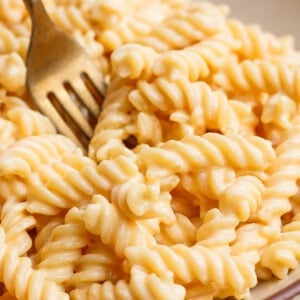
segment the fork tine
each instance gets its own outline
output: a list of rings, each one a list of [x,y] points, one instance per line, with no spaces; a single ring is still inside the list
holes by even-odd
[[[69,82],[71,85],[71,86],[75,92],[81,100],[88,108],[91,113],[96,117],[98,117],[100,112],[100,106],[99,106],[89,90],[80,77],[78,77]]]
[[[59,132],[71,138],[75,143],[81,147],[84,152],[85,148],[77,137],[70,128],[65,122],[61,116],[48,98],[43,98],[45,99],[41,99],[43,104],[41,108],[40,106],[41,111],[43,111],[45,115],[47,115],[55,125]]]
[[[59,88],[61,89],[56,89],[54,93],[53,93],[58,101],[63,107],[66,111],[78,125],[80,127],[84,134],[85,134],[90,138],[91,138],[93,134],[93,130],[86,119],[85,120],[82,114],[82,113],[71,98],[71,95],[64,89],[66,88]]]
[[[103,76],[92,66],[88,67],[88,65],[83,73],[87,78],[95,87],[104,99],[105,92],[105,88],[103,78]]]

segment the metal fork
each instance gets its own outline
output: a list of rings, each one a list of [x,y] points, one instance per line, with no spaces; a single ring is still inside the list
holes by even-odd
[[[94,127],[101,110],[101,105],[104,97],[105,87],[103,77],[97,69],[88,55],[80,45],[70,37],[55,26],[48,15],[41,0],[23,0],[31,17],[32,23],[32,28],[31,39],[26,61],[27,71],[27,77],[26,82],[28,91],[33,100],[40,111],[51,119],[59,132],[69,137],[84,149],[87,149],[89,140],[92,136]]]

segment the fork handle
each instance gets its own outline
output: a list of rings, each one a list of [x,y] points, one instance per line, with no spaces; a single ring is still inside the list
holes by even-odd
[[[42,27],[45,31],[45,28],[54,26],[41,0],[23,0],[24,3],[31,17],[32,23],[33,23],[33,27],[37,27],[35,26]]]

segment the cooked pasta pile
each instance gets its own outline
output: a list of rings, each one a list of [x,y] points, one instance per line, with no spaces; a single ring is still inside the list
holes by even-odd
[[[103,108],[87,154],[66,137],[59,135],[50,120],[33,109],[25,88],[26,67],[24,63],[32,24],[21,0],[0,0],[0,265],[1,299],[81,299],[164,300],[226,298],[247,299],[259,280],[270,280],[273,276],[281,279],[297,266],[300,258],[300,195],[299,190],[300,168],[300,52],[296,51],[291,36],[277,37],[255,25],[246,25],[229,17],[227,6],[216,6],[206,2],[182,0],[44,0],[46,7],[54,22],[83,45],[109,83]]]

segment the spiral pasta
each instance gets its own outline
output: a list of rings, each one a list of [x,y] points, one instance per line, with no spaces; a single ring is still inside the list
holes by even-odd
[[[300,73],[298,68],[293,68],[284,64],[274,64],[268,61],[254,61],[246,60],[239,64],[235,62],[228,62],[226,68],[215,75],[214,79],[215,83],[229,92],[236,91],[247,92],[251,91],[256,92],[261,91],[269,93],[275,93],[282,92],[294,98],[297,102],[299,98],[299,79]]]
[[[158,76],[166,76],[174,80],[184,77],[188,78],[191,81],[195,81],[210,75],[221,66],[223,60],[225,55],[230,55],[230,52],[239,47],[239,44],[235,40],[231,40],[229,36],[224,34],[218,34],[211,38],[189,47],[187,47],[181,50],[173,51],[168,51],[160,56],[154,66],[154,74]]]
[[[194,129],[195,133],[203,132],[207,129],[215,130],[219,130],[223,133],[227,133],[239,132],[245,134],[254,131],[257,121],[250,110],[242,103],[232,100],[228,101],[226,95],[219,91],[214,91],[205,83],[201,82],[193,83],[183,80],[172,82],[160,78],[151,83],[144,81],[139,81],[138,88],[130,92],[128,96],[129,100],[137,110],[149,113],[164,111],[170,113],[170,120],[173,121],[183,122],[191,125]],[[180,120],[180,113],[182,110],[187,112],[183,116],[183,121]],[[241,118],[250,120],[244,123],[244,127],[241,127]]]
[[[262,207],[259,212],[259,218],[265,222],[280,222],[280,217],[289,211],[291,207],[291,203],[289,199],[293,194],[297,193],[297,184],[298,176],[296,171],[299,167],[298,160],[298,152],[297,150],[299,146],[297,138],[299,132],[299,128],[295,127],[292,132],[287,131],[281,142],[276,148],[277,159],[271,163],[268,169],[269,176],[265,183],[266,188],[263,197]],[[293,169],[293,172],[289,171]]]
[[[273,35],[269,33],[262,31],[260,27],[256,26],[246,26],[241,22],[237,20],[230,20],[227,24],[228,30],[236,40],[240,42],[241,46],[237,49],[239,56],[243,59],[260,59],[269,58],[272,56],[283,56],[288,54],[293,51],[293,40],[289,37],[282,37],[279,39]]]
[[[147,169],[146,173],[148,178],[163,177],[172,173],[185,173],[197,168],[213,165],[221,167],[228,165],[235,169],[244,168],[248,168],[254,170],[263,170],[267,166],[267,162],[273,160],[275,155],[271,145],[262,139],[253,136],[249,140],[239,135],[233,135],[225,136],[213,133],[207,133],[201,137],[195,136],[191,136],[187,137],[181,141],[169,141],[156,148],[147,148],[138,153],[138,157]],[[231,153],[236,153],[233,161]]]
[[[140,244],[150,246],[155,245],[155,240],[151,234],[142,224],[137,221],[128,220],[122,216],[115,206],[111,204],[103,197],[99,195],[93,198],[93,203],[88,205],[84,217],[84,222],[87,229],[94,234],[99,235],[103,243],[114,247],[117,254],[121,256],[124,255],[124,250],[130,245]],[[100,221],[101,226],[98,225]]]
[[[176,14],[171,18],[166,20],[162,25],[152,30],[148,35],[137,40],[141,45],[151,46],[155,51],[162,52],[172,49],[179,49],[200,41],[206,37],[220,32],[222,27],[224,24],[224,11],[216,7],[210,6],[205,7],[201,6],[193,8],[192,7],[189,13],[184,12]]]
[[[147,274],[142,268],[134,267],[131,272],[131,279],[129,283],[120,280],[115,284],[109,281],[106,282],[102,285],[93,283],[90,287],[83,289],[79,289],[71,291],[71,299],[85,299],[89,300],[96,299],[107,299],[105,298],[118,299],[149,299],[184,299],[185,292],[184,288],[169,281],[163,280],[154,274]]]
[[[18,203],[11,200],[6,202],[3,206],[1,213],[1,227],[5,230],[6,234],[6,243],[16,248],[20,256],[27,252],[32,246],[32,241],[27,231],[35,227],[36,223],[35,218],[26,211],[26,203],[22,202]]]
[[[21,21],[24,16],[26,12],[25,11],[24,5],[22,1],[16,0],[9,1],[1,0],[0,5],[1,3],[1,8],[0,19],[5,22],[11,23],[15,22],[17,23]]]
[[[88,23],[82,15],[82,14],[81,10],[80,10],[74,6],[70,6],[66,7],[59,7],[52,11],[50,15],[54,22],[61,28],[67,32],[73,32],[74,30],[75,29],[83,33],[87,32],[89,28],[89,24]]]
[[[59,225],[52,230],[49,242],[42,247],[37,254],[39,261],[36,268],[45,272],[46,274],[46,279],[58,283],[63,283],[69,280],[73,274],[77,260],[81,257],[81,251],[88,243],[88,238],[84,226],[81,224],[71,223],[67,219],[65,224]]]
[[[104,77],[107,90],[87,153],[56,131],[55,124],[35,109],[25,87],[26,58],[32,26],[30,16],[21,0],[0,0],[0,286],[0,298],[14,300],[51,299],[124,299],[209,300],[231,298],[248,300],[259,279],[285,278],[299,263],[299,127],[299,76],[300,56],[290,36],[277,37],[256,25],[249,25],[228,17],[228,7],[203,1],[177,0],[43,0],[45,7],[55,24],[84,48]]]
[[[198,279],[203,284],[214,283],[225,294],[225,289],[231,289],[236,291],[236,296],[240,297],[243,293],[247,293],[247,289],[256,284],[256,277],[253,265],[243,261],[238,257],[233,257],[225,252],[213,251],[199,245],[194,246],[190,248],[183,245],[176,245],[171,247],[162,246],[156,246],[151,249],[144,247],[131,247],[125,252],[130,262],[140,265],[166,279],[174,277],[183,282],[188,283]]]
[[[176,219],[176,223],[166,224],[161,224],[159,234],[154,236],[158,243],[165,245],[183,244],[189,246],[193,245],[196,240],[196,227],[189,218],[187,218],[184,214],[176,213],[175,215]]]
[[[14,92],[19,93],[23,92],[23,90],[25,83],[25,76],[26,70],[23,59],[16,53],[12,53],[10,54],[6,54],[0,55],[0,78],[1,76],[0,83],[1,87],[5,89],[10,92]]]
[[[48,299],[69,299],[68,294],[64,293],[57,285],[50,281],[47,281],[43,273],[32,269],[30,257],[19,257],[17,249],[6,244],[5,239],[5,234],[3,228],[0,228],[1,250],[1,269],[4,269],[0,278],[2,282],[4,282],[10,294],[15,296],[19,299],[31,299],[32,297],[36,297]]]
[[[287,274],[290,269],[295,269],[297,265],[297,261],[299,256],[299,250],[298,252],[299,244],[299,213],[293,218],[292,222],[284,226],[279,236],[274,243],[265,248],[262,255],[261,262],[262,266],[269,268],[273,273],[273,274],[279,278],[284,278]]]
[[[151,47],[147,47],[136,44],[125,44],[114,51],[111,57],[112,61],[112,67],[114,72],[119,76],[123,78],[128,78],[132,79],[141,78],[149,78],[152,74],[152,70],[158,56],[158,55]]]
[[[80,256],[75,265],[74,272],[69,280],[68,284],[69,284],[78,288],[86,286],[91,285],[96,282],[110,281],[114,282],[120,278],[124,275],[124,273],[121,267],[122,261],[114,252],[113,254],[110,248],[101,243],[92,243],[87,246],[87,250],[84,254]]]

